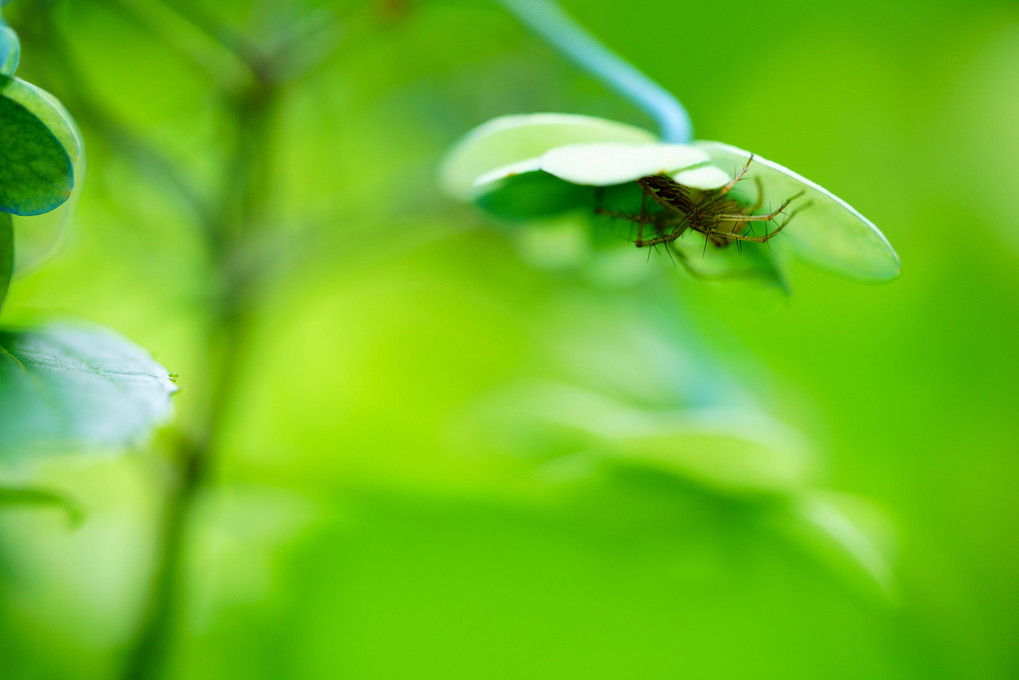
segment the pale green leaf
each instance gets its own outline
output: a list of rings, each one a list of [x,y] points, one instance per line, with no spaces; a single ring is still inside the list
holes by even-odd
[[[605,451],[612,460],[654,468],[727,493],[744,494],[777,494],[786,493],[809,482],[814,472],[813,457],[808,453],[801,436],[789,428],[764,416],[741,410],[715,410],[659,416],[654,424],[614,439]]]
[[[722,188],[731,181],[732,177],[728,173],[715,166],[708,165],[682,171],[673,175],[673,179],[685,186],[696,189],[708,191]]]
[[[71,118],[63,107],[48,93],[17,78],[0,77],[0,211],[21,215],[34,215],[54,209],[69,198],[74,181],[74,166],[81,153],[80,138]]]
[[[39,329],[0,331],[0,460],[42,452],[118,448],[138,443],[155,426],[165,421],[173,411],[170,396],[176,388],[167,371],[144,351],[113,332],[102,328],[53,324]]]
[[[650,144],[627,144],[611,142],[572,144],[557,147],[543,154],[540,160],[540,169],[561,179],[576,184],[598,186],[609,186],[633,181],[646,176],[670,173],[706,162],[708,158],[706,153],[696,148],[686,145]]]
[[[876,226],[848,204],[825,189],[778,164],[755,155],[746,175],[747,179],[760,178],[764,190],[766,203],[777,204],[803,191],[804,195],[789,206],[788,213],[803,205],[780,237],[771,242],[776,248],[780,241],[787,243],[811,262],[838,273],[864,280],[880,281],[893,279],[900,274],[899,258],[886,238]],[[750,152],[722,143],[701,141],[694,144],[709,154],[713,163],[737,173],[751,157]]]
[[[828,491],[815,490],[805,492],[794,499],[790,506],[793,519],[798,522],[800,531],[808,546],[822,557],[836,564],[854,565],[857,571],[871,581],[885,594],[891,594],[894,584],[894,573],[892,559],[893,530],[884,514],[865,500],[849,495]]]
[[[533,161],[549,150],[562,145],[605,141],[638,144],[655,142],[657,137],[643,129],[612,121],[588,116],[553,113],[503,116],[484,123],[464,136],[448,154],[443,164],[440,175],[441,186],[450,195],[461,200],[471,200],[476,192],[476,180],[483,175],[511,165]]]

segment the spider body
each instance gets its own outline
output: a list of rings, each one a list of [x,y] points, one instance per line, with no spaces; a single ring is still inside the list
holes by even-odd
[[[718,248],[728,247],[735,242],[738,246],[744,241],[764,243],[778,234],[789,222],[795,213],[791,214],[776,228],[769,231],[766,227],[764,236],[756,236],[750,228],[751,222],[773,222],[801,193],[787,199],[776,211],[757,215],[763,204],[763,189],[758,179],[758,198],[754,204],[747,206],[730,196],[730,191],[745,175],[752,161],[752,156],[741,172],[723,187],[711,190],[700,190],[683,185],[666,174],[661,174],[642,177],[637,180],[643,192],[640,215],[597,209],[600,214],[626,219],[639,225],[635,243],[636,247],[652,247],[673,242],[690,229],[705,236],[705,247],[709,243]],[[661,209],[653,212],[648,211],[648,198]],[[649,226],[655,234],[645,237],[645,230]]]

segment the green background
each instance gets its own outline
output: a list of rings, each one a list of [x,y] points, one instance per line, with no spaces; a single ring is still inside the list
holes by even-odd
[[[251,247],[290,262],[266,284],[219,458],[189,543],[170,671],[178,678],[1002,678],[1019,676],[1019,428],[1016,407],[1019,234],[1019,11],[1011,2],[712,3],[571,1],[565,7],[598,37],[683,100],[699,137],[732,143],[782,163],[843,197],[882,228],[902,258],[903,277],[887,285],[865,285],[793,263],[789,299],[747,285],[699,284],[661,258],[634,252],[648,275],[632,286],[595,284],[568,266],[540,267],[513,230],[439,194],[435,171],[444,151],[466,130],[496,115],[540,111],[587,113],[641,125],[650,121],[533,37],[494,2],[330,3],[342,26],[333,56],[282,92],[272,184],[263,215],[268,235]],[[195,237],[195,218],[173,189],[143,170],[75,105],[87,101],[210,187],[234,135],[210,78],[155,32],[114,2],[57,3],[55,17],[80,71],[73,80],[46,65],[51,36],[30,31],[38,4],[20,0],[4,10],[24,41],[19,75],[55,92],[79,119],[90,158],[78,212],[56,258],[16,280],[5,306],[5,324],[70,314],[110,325],[148,349],[179,378],[178,418],[193,420],[203,385],[200,338],[207,263]],[[65,490],[86,512],[76,530],[56,511],[5,510],[0,520],[0,677],[115,678],[144,597],[166,469],[165,432],[146,450],[55,457],[4,468],[9,478]],[[864,500],[894,571],[889,589],[875,588],[846,557],[796,533],[764,499],[644,465],[598,464],[574,438],[533,424],[564,385],[666,419],[671,412],[716,413],[735,428],[790,427],[778,449],[802,438],[816,487]],[[311,4],[233,1],[207,8],[260,41],[286,20],[311,14]],[[30,244],[34,222],[22,220],[16,234]],[[522,410],[518,391],[547,398]],[[541,241],[539,257],[555,261],[555,246]],[[577,405],[571,418],[595,418]]]

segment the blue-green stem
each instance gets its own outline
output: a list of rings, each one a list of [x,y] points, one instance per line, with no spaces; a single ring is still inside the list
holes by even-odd
[[[600,43],[567,14],[554,0],[496,0],[524,23],[571,59],[651,115],[657,123],[664,141],[672,143],[688,143],[692,137],[692,125],[688,114],[680,102],[669,92]]]

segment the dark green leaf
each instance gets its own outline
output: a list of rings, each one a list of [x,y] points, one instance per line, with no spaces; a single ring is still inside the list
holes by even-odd
[[[0,460],[42,452],[125,447],[138,442],[155,426],[166,420],[172,412],[170,396],[176,389],[170,375],[143,350],[107,329],[53,324],[42,328],[22,331],[0,331]]]
[[[509,218],[523,219],[560,213],[575,210],[580,206],[594,206],[594,190],[590,187],[567,183],[549,174],[539,170],[502,178],[486,184],[485,191],[477,197],[477,203],[486,210],[496,215]]]
[[[70,117],[59,103],[47,93],[19,79],[0,76],[0,211],[21,215],[34,215],[52,210],[68,199],[74,180],[74,164],[79,157],[81,145],[76,131]]]

